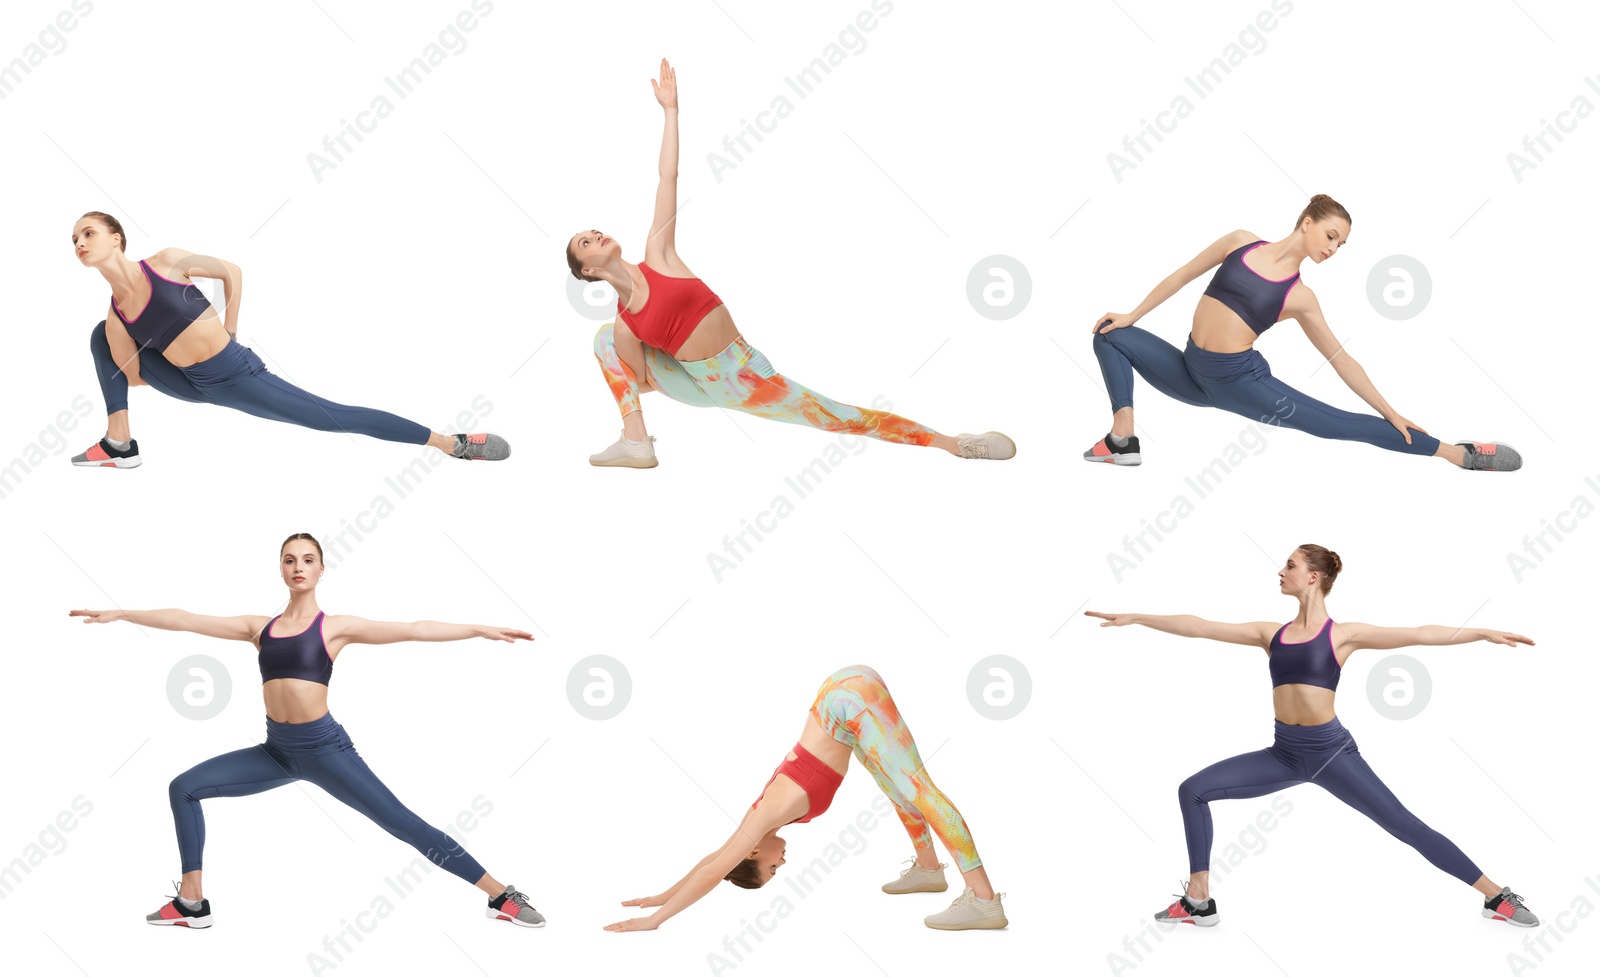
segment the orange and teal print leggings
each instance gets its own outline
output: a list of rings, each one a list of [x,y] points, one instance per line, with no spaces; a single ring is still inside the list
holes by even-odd
[[[643,345],[646,367],[659,390],[675,401],[699,407],[722,407],[788,423],[806,425],[822,430],[860,435],[895,443],[929,446],[935,434],[934,430],[890,412],[841,404],[777,373],[763,354],[739,338],[717,355],[704,360],[680,362],[660,349]],[[640,409],[640,381],[616,352],[613,323],[606,323],[595,336],[594,352],[623,417]]]
[[[962,873],[970,872],[982,864],[966,824],[957,808],[936,786],[927,773],[912,736],[880,675],[870,667],[859,665],[839,669],[820,686],[811,710],[812,719],[835,740],[848,745],[894,806],[917,850],[931,849],[936,834]]]

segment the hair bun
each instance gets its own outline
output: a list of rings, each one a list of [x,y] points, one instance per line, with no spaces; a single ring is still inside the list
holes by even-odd
[[[1336,577],[1342,571],[1342,561],[1336,552],[1330,551],[1329,554],[1333,563],[1333,572]]]

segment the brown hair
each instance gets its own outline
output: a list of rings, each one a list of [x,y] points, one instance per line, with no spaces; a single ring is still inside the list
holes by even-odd
[[[287,538],[280,547],[280,556],[285,546],[298,539],[304,539],[309,541],[316,547],[318,555],[319,561],[323,560],[323,552],[319,542],[310,533],[296,533]]]
[[[574,251],[570,239],[566,249],[566,258],[572,275],[579,280],[589,282],[596,282],[602,280],[598,278],[587,276],[582,273],[583,265]]]
[[[1339,217],[1347,224],[1352,224],[1352,220],[1348,212],[1342,205],[1326,194],[1318,194],[1312,197],[1310,201],[1296,221],[1296,228],[1308,217],[1315,223],[1319,223],[1331,217]]]
[[[1296,549],[1302,554],[1309,569],[1322,574],[1321,591],[1325,596],[1330,592],[1334,582],[1342,570],[1342,562],[1337,553],[1317,544],[1303,544]]]
[[[764,884],[758,862],[752,858],[746,858],[733,868],[724,878],[737,886],[747,889],[760,889]]]
[[[120,237],[119,246],[122,251],[126,253],[127,245],[127,237],[121,223],[114,217],[103,212],[92,211],[83,215],[79,219],[93,218],[106,226],[111,232],[116,234]]]

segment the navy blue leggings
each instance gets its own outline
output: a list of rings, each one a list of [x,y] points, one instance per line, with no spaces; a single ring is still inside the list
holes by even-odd
[[[1343,411],[1305,395],[1272,376],[1267,360],[1254,349],[1238,353],[1215,353],[1198,348],[1190,339],[1182,352],[1164,340],[1134,325],[1094,335],[1094,350],[1100,364],[1114,412],[1133,405],[1133,377],[1135,369],[1144,380],[1168,396],[1192,405],[1215,407],[1264,423],[1302,431],[1321,438],[1358,441],[1390,450],[1429,457],[1437,452],[1439,440],[1411,427],[1411,444],[1407,444],[1396,428],[1380,416]]]
[[[429,861],[474,885],[486,874],[484,868],[454,840],[407,809],[376,776],[358,754],[344,728],[329,713],[308,723],[288,724],[267,720],[267,742],[205,760],[174,778],[168,788],[184,873],[201,869],[205,832],[201,801],[206,798],[247,796],[301,780],[316,784],[338,800],[371,819],[390,834],[420,851]],[[269,850],[282,844],[283,837],[263,839]]]
[[[316,430],[362,434],[383,440],[412,444],[426,444],[431,432],[425,426],[381,410],[339,404],[306,392],[271,373],[253,351],[233,340],[213,357],[189,367],[175,367],[153,348],[139,350],[139,373],[146,383],[163,393],[182,400],[228,407],[262,418],[290,423]],[[114,362],[102,321],[92,331],[90,345],[108,415],[128,408],[128,380]]]
[[[1452,842],[1408,811],[1364,761],[1353,738],[1336,718],[1326,724],[1306,727],[1275,722],[1274,746],[1216,762],[1183,781],[1178,790],[1192,872],[1208,871],[1213,832],[1208,803],[1215,800],[1255,798],[1306,782],[1314,782],[1416,850],[1438,868],[1472,886],[1484,873]]]

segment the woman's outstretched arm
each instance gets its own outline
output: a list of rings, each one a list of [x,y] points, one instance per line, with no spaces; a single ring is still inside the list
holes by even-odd
[[[1164,302],[1206,271],[1220,264],[1232,250],[1255,239],[1248,231],[1238,230],[1218,239],[1184,265],[1158,283],[1132,313],[1104,313],[1096,318],[1093,332],[1104,332],[1134,324],[1146,314]]]
[[[533,640],[533,636],[526,631],[483,625],[445,623],[432,621],[398,622],[373,621],[350,615],[337,615],[324,618],[324,635],[329,640],[338,639],[347,644],[384,644],[415,641],[428,642],[453,641],[479,637],[502,641]]]
[[[778,812],[779,805],[762,803],[750,810],[725,844],[716,852],[704,859],[670,890],[660,908],[650,916],[631,919],[607,925],[605,929],[614,933],[654,929],[713,890],[733,868],[743,861],[769,832],[781,826],[784,816]]]
[[[1298,282],[1291,290],[1284,308],[1287,314],[1298,321],[1309,340],[1333,367],[1343,382],[1382,417],[1400,432],[1408,445],[1412,442],[1409,428],[1428,433],[1425,429],[1399,414],[1378,391],[1360,364],[1346,352],[1326,322],[1314,293]]]
[[[1087,611],[1084,615],[1103,619],[1102,627],[1117,627],[1136,624],[1179,636],[1200,638],[1254,646],[1266,650],[1279,625],[1269,622],[1221,623],[1189,615],[1157,615],[1122,613],[1116,614]]]
[[[242,271],[237,265],[216,257],[191,253],[179,248],[166,248],[157,255],[158,259],[171,265],[174,271],[192,278],[200,277],[218,279],[223,282],[225,305],[223,312],[223,325],[230,335],[236,336],[238,312],[242,295]]]
[[[663,905],[683,888],[697,872],[712,862],[719,853],[720,849],[703,857],[684,877],[664,892],[654,896],[637,898],[624,901],[623,906],[646,908],[658,907]]]
[[[675,238],[679,144],[678,123],[678,101],[675,72],[664,57],[661,62],[659,80],[652,80],[654,94],[664,111],[664,127],[659,160],[659,181],[652,224],[646,244],[646,260],[661,265],[676,260]]]
[[[189,632],[224,639],[251,641],[267,623],[268,617],[253,615],[222,617],[196,614],[179,609],[137,610],[71,610],[68,616],[84,618],[86,624],[110,623],[116,621],[126,621],[137,625],[165,630]]]
[[[1381,627],[1362,623],[1341,622],[1338,626],[1342,640],[1352,645],[1353,650],[1366,649],[1386,650],[1414,646],[1437,646],[1463,644],[1483,640],[1515,647],[1520,644],[1535,645],[1532,640],[1519,634],[1480,628],[1461,628],[1433,625],[1404,628]]]

